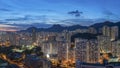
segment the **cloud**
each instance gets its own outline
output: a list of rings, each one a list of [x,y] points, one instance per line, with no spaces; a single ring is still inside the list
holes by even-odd
[[[25,25],[27,27],[31,25],[37,26],[38,27],[40,27],[38,26],[43,27],[44,26],[44,27],[48,27],[49,25],[56,24],[69,25],[79,24],[84,25],[89,25],[94,23],[95,22],[96,22],[96,20],[94,21],[95,20],[89,19],[61,19],[63,20],[57,19],[52,19],[46,16],[47,15],[40,15],[42,16],[37,15],[39,16],[26,15],[23,17],[12,19],[6,19],[4,20],[9,22],[7,23],[12,25],[13,24],[13,25],[20,24],[18,25],[23,24],[20,26],[24,26]],[[14,23],[11,23],[12,22],[14,21]],[[43,26],[41,26],[40,25],[44,25]]]
[[[49,19],[51,18],[45,15],[26,15],[22,17],[17,17],[8,19],[4,19],[4,22],[7,22],[4,24],[24,24],[28,25],[32,24],[37,25],[35,24],[33,23],[38,23],[42,24],[40,23],[49,24],[57,20]]]
[[[25,29],[32,26],[40,28],[47,28],[51,26],[52,26],[52,24],[42,23],[32,23],[30,24],[6,24],[8,25],[15,26],[20,29]]]
[[[45,23],[50,24],[50,23],[58,21],[58,20],[53,18],[52,16],[42,15],[24,15],[26,16],[13,18],[8,19],[4,19],[5,22],[7,22],[7,24],[26,24],[39,23]]]
[[[58,12],[56,10],[48,9],[38,9],[38,10],[46,12]]]
[[[93,24],[93,20],[91,19],[69,19],[65,20],[62,20],[61,22],[67,25],[73,25],[78,24],[87,26]]]
[[[104,10],[103,13],[104,14],[109,16],[114,15],[116,15],[114,13],[108,10]]]
[[[21,17],[17,18],[11,19],[5,19],[5,21],[22,21],[29,20],[25,17],[23,18]]]
[[[0,24],[4,24],[8,22],[5,22],[1,20],[0,19]]]
[[[36,20],[43,19],[47,16],[43,15],[38,16],[40,15],[36,16],[32,15],[24,15],[26,16],[13,18],[3,20],[6,21],[30,21],[28,20],[32,21],[30,20]]]
[[[8,27],[15,28],[17,26],[13,26],[4,24],[0,24],[0,27],[4,28],[2,27]]]
[[[0,11],[7,12],[12,11],[12,10],[4,8],[0,8]]]
[[[19,27],[11,25],[4,24],[0,24],[0,31],[18,31],[19,29]]]
[[[113,12],[109,10],[104,10],[103,13],[104,14],[106,18],[115,18],[120,19],[120,17],[116,14]]]
[[[72,11],[68,12],[68,14],[73,15],[76,17],[80,17],[83,12],[78,11],[80,10],[74,10],[76,11]]]
[[[26,15],[22,17],[18,17],[9,19],[5,19],[5,21],[23,21],[32,20],[34,18],[30,17],[32,16]]]

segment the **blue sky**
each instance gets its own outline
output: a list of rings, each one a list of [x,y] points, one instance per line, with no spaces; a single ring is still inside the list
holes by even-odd
[[[33,25],[37,23],[42,24],[57,24],[70,25],[77,24],[86,25],[90,25],[94,23],[103,21],[107,20],[114,21],[119,21],[120,19],[120,7],[119,9],[120,4],[120,0],[0,0],[0,24],[8,25],[12,25],[12,26],[17,24],[19,25],[23,24],[28,25]],[[83,12],[80,17],[76,17],[73,15],[68,14],[68,12],[74,11],[76,10],[80,10],[78,11]]]

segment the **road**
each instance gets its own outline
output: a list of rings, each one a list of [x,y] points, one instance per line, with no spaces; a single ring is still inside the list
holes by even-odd
[[[7,58],[5,54],[0,54],[0,58],[4,60],[5,60],[11,64],[14,64],[20,67],[21,68],[30,68],[25,65],[24,64],[21,60],[21,62],[16,62],[12,60],[11,60],[8,58]]]

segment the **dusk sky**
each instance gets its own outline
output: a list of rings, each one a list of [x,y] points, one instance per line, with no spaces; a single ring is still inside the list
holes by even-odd
[[[86,25],[90,25],[94,23],[103,21],[107,20],[114,21],[119,21],[120,19],[120,0],[0,0],[0,24],[4,25],[8,25],[6,27],[10,26],[21,25],[33,25],[37,23],[46,25],[51,24],[56,24],[71,25],[75,24]],[[83,13],[78,17],[76,17],[73,15],[68,14],[68,12],[75,11],[77,10]]]

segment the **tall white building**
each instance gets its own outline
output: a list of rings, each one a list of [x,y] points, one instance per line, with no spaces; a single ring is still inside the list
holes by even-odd
[[[118,26],[115,26],[111,27],[111,40],[115,40],[118,39],[118,32],[119,30]]]
[[[98,45],[100,49],[100,52],[104,53],[107,52],[111,52],[112,49],[110,37],[101,35],[102,36],[98,36]]]
[[[58,54],[58,42],[45,41],[44,43],[43,41],[41,48],[42,46],[42,51],[46,56],[47,54],[50,55],[50,59],[53,59],[58,57],[53,57]]]
[[[87,40],[89,39],[75,39],[75,46],[76,56],[76,60],[80,60],[82,62],[94,63],[98,62],[99,55],[99,51],[98,48],[99,50],[98,45],[98,41],[95,39]]]
[[[103,35],[106,36],[110,37],[111,35],[111,28],[108,26],[103,26],[102,31]]]
[[[68,56],[67,54],[68,50],[67,52],[68,48],[67,43],[65,42],[61,42],[63,41],[59,42],[58,51],[58,60],[62,60],[63,61],[67,60]]]
[[[112,41],[112,45],[111,43],[112,47],[112,52],[113,56],[118,56],[116,57],[120,58],[120,40],[116,40],[118,41]]]
[[[103,35],[106,36],[110,37],[112,41],[113,40],[114,40],[118,39],[118,34],[119,30],[118,26],[113,26],[111,27],[107,26],[103,26],[102,31]]]

